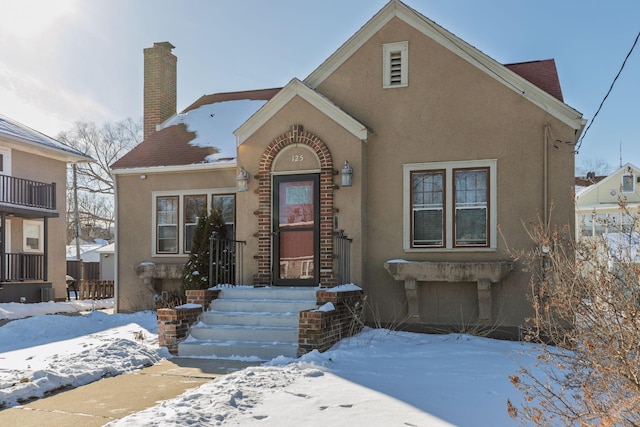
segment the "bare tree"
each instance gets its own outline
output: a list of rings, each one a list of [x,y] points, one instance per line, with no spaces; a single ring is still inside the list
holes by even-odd
[[[114,195],[114,183],[109,166],[138,144],[142,138],[142,123],[131,118],[115,123],[108,123],[99,128],[95,123],[79,121],[75,123],[72,129],[60,133],[56,139],[92,157],[96,161],[77,165],[77,175],[75,185],[78,192],[78,209],[81,234],[80,237],[86,240],[91,240],[97,237],[110,239],[114,221],[113,199]],[[67,216],[67,236],[69,241],[78,234],[74,223],[75,213],[75,207],[73,195],[74,181],[71,169],[68,174],[68,182],[67,206],[70,211]]]
[[[604,159],[600,158],[592,159],[594,158],[589,158],[583,160],[580,164],[576,166],[576,170],[575,172],[577,176],[584,177],[589,173],[592,172],[597,176],[607,176],[616,169],[608,163]]]
[[[633,227],[595,238],[586,238],[576,241],[569,226],[562,229],[553,228],[540,222],[529,224],[528,230],[538,249],[525,256],[532,273],[531,287],[534,315],[528,322],[527,340],[544,344],[538,366],[524,367],[515,375],[510,376],[511,381],[524,395],[524,405],[518,408],[507,401],[509,415],[524,421],[532,421],[537,425],[561,425],[640,426],[640,260],[638,256],[640,241],[638,233],[638,212],[629,212],[623,200],[619,206],[633,222]]]

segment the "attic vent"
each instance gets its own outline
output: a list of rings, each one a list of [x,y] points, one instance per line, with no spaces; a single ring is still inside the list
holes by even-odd
[[[400,87],[404,87],[408,85],[408,42],[391,43],[383,45],[383,88]]]
[[[402,81],[401,52],[392,52],[390,56],[390,86],[399,85],[403,82]]]

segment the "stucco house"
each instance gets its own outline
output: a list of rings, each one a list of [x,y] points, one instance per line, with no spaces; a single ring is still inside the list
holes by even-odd
[[[90,157],[22,124],[0,115],[0,239],[3,243],[0,247],[0,302],[38,302],[66,296],[66,221],[66,184],[67,164],[92,161]]]
[[[518,336],[519,328],[531,311],[527,298],[528,276],[508,249],[525,250],[533,246],[521,222],[539,215],[547,217],[552,203],[554,223],[575,225],[573,197],[574,145],[585,123],[580,113],[564,103],[554,59],[503,65],[398,0],[390,1],[305,79],[292,78],[286,87],[203,96],[178,115],[175,109],[175,58],[167,41],[145,49],[145,140],[112,166],[117,189],[116,272],[117,311],[129,311],[153,307],[153,294],[179,287],[179,270],[189,255],[190,235],[199,207],[223,207],[236,239],[243,242],[244,256],[238,260],[236,283],[277,287],[331,287],[348,281],[361,287],[368,296],[368,320],[418,330],[440,330],[473,325],[496,326],[503,336]],[[350,258],[345,267],[335,237],[340,230],[348,237]],[[160,65],[162,72],[150,72]]]

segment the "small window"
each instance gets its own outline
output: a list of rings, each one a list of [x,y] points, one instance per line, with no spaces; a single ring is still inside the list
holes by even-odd
[[[626,174],[622,175],[622,192],[627,193],[634,192],[635,190],[635,178],[633,174]]]
[[[157,197],[157,253],[178,253],[178,197]]]
[[[207,195],[196,195],[192,196],[184,196],[184,207],[185,211],[184,216],[184,227],[185,231],[184,244],[184,249],[185,253],[190,253],[193,246],[193,239],[198,221],[200,217],[206,215],[207,211]]]
[[[483,168],[479,169],[462,170],[456,169],[453,170],[454,177],[455,211],[455,219],[453,223],[455,228],[455,247],[466,246],[487,246],[488,210],[488,186],[489,172],[488,168]]]
[[[222,213],[223,218],[227,232],[227,238],[235,239],[235,195],[213,195],[213,209],[220,210]]]
[[[24,234],[23,248],[24,252],[43,252],[43,222],[39,221],[33,221],[25,220],[23,223],[23,236]]]
[[[383,45],[383,88],[404,87],[408,85],[408,42],[391,43]]]

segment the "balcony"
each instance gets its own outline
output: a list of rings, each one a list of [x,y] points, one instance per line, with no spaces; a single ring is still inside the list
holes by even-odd
[[[4,267],[0,270],[1,282],[32,281],[42,281],[47,280],[46,269],[46,260],[45,255],[40,254],[6,253],[1,261]]]
[[[0,175],[0,211],[21,216],[38,216],[57,217],[58,213],[56,210],[56,183],[46,183],[4,175]]]

